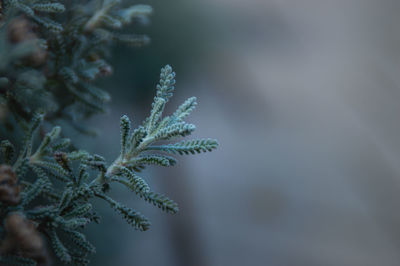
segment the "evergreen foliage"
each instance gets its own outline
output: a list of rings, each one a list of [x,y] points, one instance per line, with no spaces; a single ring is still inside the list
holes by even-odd
[[[190,141],[158,146],[154,145],[157,141],[186,136],[192,132],[194,127],[183,120],[187,112],[195,106],[194,97],[188,100],[171,116],[162,117],[165,103],[172,95],[173,90],[171,81],[174,74],[167,65],[162,71],[160,84],[168,84],[163,86],[158,85],[152,109],[148,118],[135,130],[131,131],[131,122],[127,116],[123,115],[120,120],[121,144],[119,156],[109,166],[101,156],[80,150],[75,150],[67,145],[71,142],[61,137],[61,128],[57,125],[48,133],[44,135],[39,144],[35,144],[36,136],[45,116],[43,113],[36,113],[28,127],[18,157],[12,161],[13,148],[12,144],[6,140],[2,142],[2,155],[6,162],[14,161],[13,168],[23,182],[24,186],[20,203],[16,206],[6,207],[1,214],[6,217],[8,212],[18,210],[24,212],[25,216],[36,223],[38,228],[47,236],[56,256],[62,263],[74,263],[78,260],[82,263],[95,249],[80,230],[89,223],[98,221],[98,216],[93,210],[89,200],[96,197],[105,201],[133,227],[142,231],[149,229],[150,223],[147,218],[140,213],[109,197],[107,193],[112,183],[120,183],[135,193],[141,198],[168,213],[175,213],[179,210],[177,204],[166,196],[152,191],[144,179],[137,174],[147,165],[156,165],[168,167],[176,164],[176,159],[165,154],[151,152],[155,151],[183,154],[210,151],[219,145],[215,140],[208,139]],[[36,177],[35,182],[29,182],[22,173],[34,173]],[[38,197],[47,202],[46,206],[37,206],[33,204]],[[80,254],[72,252],[68,247],[73,243],[73,249],[80,249]],[[67,233],[67,241],[59,236],[61,232]],[[98,173],[93,178],[93,170]],[[57,181],[65,185],[60,185]],[[166,78],[170,81],[165,82]]]
[[[121,135],[119,156],[109,164],[104,157],[74,147],[71,140],[67,138],[58,124],[62,121],[84,134],[93,134],[92,130],[84,126],[84,120],[93,115],[105,111],[105,103],[110,100],[110,95],[94,83],[97,79],[112,74],[112,68],[105,60],[111,43],[118,41],[133,45],[141,45],[148,42],[148,37],[118,32],[123,26],[151,15],[152,7],[145,5],[126,6],[120,0],[92,0],[71,4],[54,1],[28,0],[0,0],[0,203],[0,236],[2,240],[0,247],[0,265],[50,265],[50,254],[55,254],[55,265],[66,264],[85,265],[89,263],[88,256],[96,251],[85,235],[83,229],[91,222],[99,223],[100,218],[90,201],[95,198],[102,199],[134,228],[142,231],[149,230],[150,221],[139,212],[111,198],[108,194],[114,183],[120,183],[144,200],[166,212],[174,214],[179,210],[177,204],[166,196],[153,191],[139,172],[149,165],[168,167],[175,165],[178,160],[166,154],[190,154],[211,151],[219,146],[216,140],[206,139],[183,141],[170,144],[157,144],[161,141],[172,140],[190,135],[195,129],[194,125],[183,121],[197,106],[196,97],[189,98],[171,115],[163,116],[165,105],[173,95],[175,84],[175,74],[169,65],[162,68],[150,114],[137,129],[131,130],[131,120],[124,114],[120,120]],[[46,252],[43,238],[51,250]],[[44,132],[51,125],[53,130]]]
[[[109,53],[109,48],[112,43],[119,42],[137,46],[143,45],[149,42],[149,37],[133,34],[128,34],[120,31],[124,26],[134,22],[139,22],[152,13],[151,7],[147,5],[137,5],[127,6],[119,0],[93,0],[81,2],[68,3],[52,2],[36,0],[2,0],[0,32],[0,106],[9,112],[4,122],[8,128],[17,127],[16,123],[29,121],[36,110],[41,109],[46,112],[46,121],[56,122],[61,120],[66,121],[78,131],[88,134],[94,134],[91,130],[83,126],[82,121],[92,115],[106,111],[105,103],[110,100],[110,95],[104,90],[98,87],[93,82],[112,73],[112,68],[105,59]]]

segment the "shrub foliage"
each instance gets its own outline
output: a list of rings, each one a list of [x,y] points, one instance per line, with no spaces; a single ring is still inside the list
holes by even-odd
[[[110,97],[106,91],[96,85],[95,80],[112,74],[112,68],[106,61],[112,42],[121,42],[131,45],[142,45],[148,43],[148,37],[123,32],[121,27],[131,23],[145,21],[152,11],[151,7],[146,5],[128,5],[118,0],[99,0],[64,2],[35,0],[0,0],[0,133],[1,143],[0,186],[0,207],[1,265],[48,265],[52,263],[61,264],[88,265],[88,255],[95,252],[95,248],[84,235],[84,227],[91,222],[98,223],[100,218],[90,201],[94,198],[100,198],[133,227],[142,231],[149,229],[151,223],[144,215],[109,196],[108,192],[115,182],[121,184],[146,201],[166,212],[174,214],[179,210],[177,204],[166,196],[152,190],[139,172],[149,165],[172,166],[176,164],[176,159],[170,156],[200,153],[213,150],[219,145],[214,139],[198,139],[166,144],[166,142],[190,135],[195,129],[194,125],[186,122],[185,118],[192,112],[197,104],[195,97],[189,98],[170,116],[163,116],[165,106],[173,95],[175,83],[175,74],[169,65],[162,68],[150,114],[138,128],[132,130],[130,119],[124,114],[120,120],[120,155],[109,163],[104,157],[75,147],[70,139],[63,133],[59,124],[70,126],[83,134],[92,134],[91,129],[85,126],[85,120],[94,114],[104,112]],[[50,259],[52,253],[56,258]]]

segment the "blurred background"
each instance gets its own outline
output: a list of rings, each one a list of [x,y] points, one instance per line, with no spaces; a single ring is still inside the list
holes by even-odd
[[[196,137],[211,137],[219,140],[220,146],[216,152],[179,158],[179,164],[174,168],[146,170],[143,175],[156,191],[163,192],[179,203],[181,212],[172,216],[136,199],[136,196],[121,188],[112,189],[115,197],[144,213],[153,223],[151,230],[143,233],[132,230],[121,218],[105,207],[103,211],[103,226],[91,225],[89,238],[97,245],[97,252],[91,265],[189,266],[215,266],[230,265],[309,266],[332,265],[337,266],[400,265],[400,37],[399,22],[400,0],[211,0],[195,1],[173,0],[144,0],[155,9],[150,25],[132,30],[148,34],[153,41],[148,47],[139,48],[115,47],[113,61],[115,75],[104,82],[113,97],[110,112],[91,121],[102,133],[97,139],[83,138],[81,146],[110,158],[119,152],[119,116],[127,113],[137,126],[149,112],[160,67],[170,63],[177,73],[176,93],[167,110],[172,111],[189,96],[198,96],[199,107],[188,120],[197,125]]]

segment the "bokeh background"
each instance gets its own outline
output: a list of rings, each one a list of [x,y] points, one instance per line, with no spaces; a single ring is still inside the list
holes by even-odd
[[[400,0],[208,0],[196,1],[174,0],[144,0],[155,9],[149,26],[131,29],[148,34],[153,40],[149,46],[137,49],[115,47],[113,60],[115,75],[104,82],[114,98],[109,113],[91,121],[102,133],[97,139],[83,138],[81,146],[110,158],[119,154],[119,116],[127,113],[137,126],[149,111],[161,65],[171,64],[177,72],[177,86],[175,96],[169,104],[169,112],[191,95],[198,96],[199,106],[189,120],[198,126],[195,137],[212,137],[219,139],[220,147],[213,153],[182,157],[176,167],[167,169],[153,168],[143,174],[155,190],[166,193],[180,204],[180,213],[172,217],[141,201],[124,189],[116,188],[112,191],[116,198],[138,209],[152,220],[152,230],[143,233],[132,230],[122,219],[106,208],[102,211],[104,225],[90,227],[90,238],[95,242],[98,250],[91,265],[188,266],[293,266],[351,266],[400,265],[400,18]]]

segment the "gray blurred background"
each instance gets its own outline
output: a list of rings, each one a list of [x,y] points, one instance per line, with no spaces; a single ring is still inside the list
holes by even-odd
[[[144,1],[155,9],[150,26],[133,29],[148,34],[152,39],[151,45],[138,49],[116,47],[114,54],[115,75],[104,82],[114,98],[109,113],[91,121],[103,133],[96,139],[81,139],[83,145],[110,158],[119,153],[118,123],[121,114],[128,114],[137,126],[149,111],[161,65],[171,64],[177,72],[177,86],[175,96],[169,104],[169,112],[191,95],[198,96],[199,106],[190,119],[198,128],[194,137],[211,137],[219,139],[220,148],[212,153],[180,158],[177,167],[165,169],[153,168],[142,174],[156,190],[167,194],[180,204],[180,214],[170,216],[136,199],[135,195],[116,187],[112,192],[118,199],[139,210],[152,220],[152,230],[143,233],[135,231],[109,209],[103,209],[103,226],[92,225],[89,238],[99,247],[91,265],[188,266],[265,266],[303,266],[338,265],[343,266],[400,265],[400,29],[400,0],[209,0],[195,1],[173,0]]]

